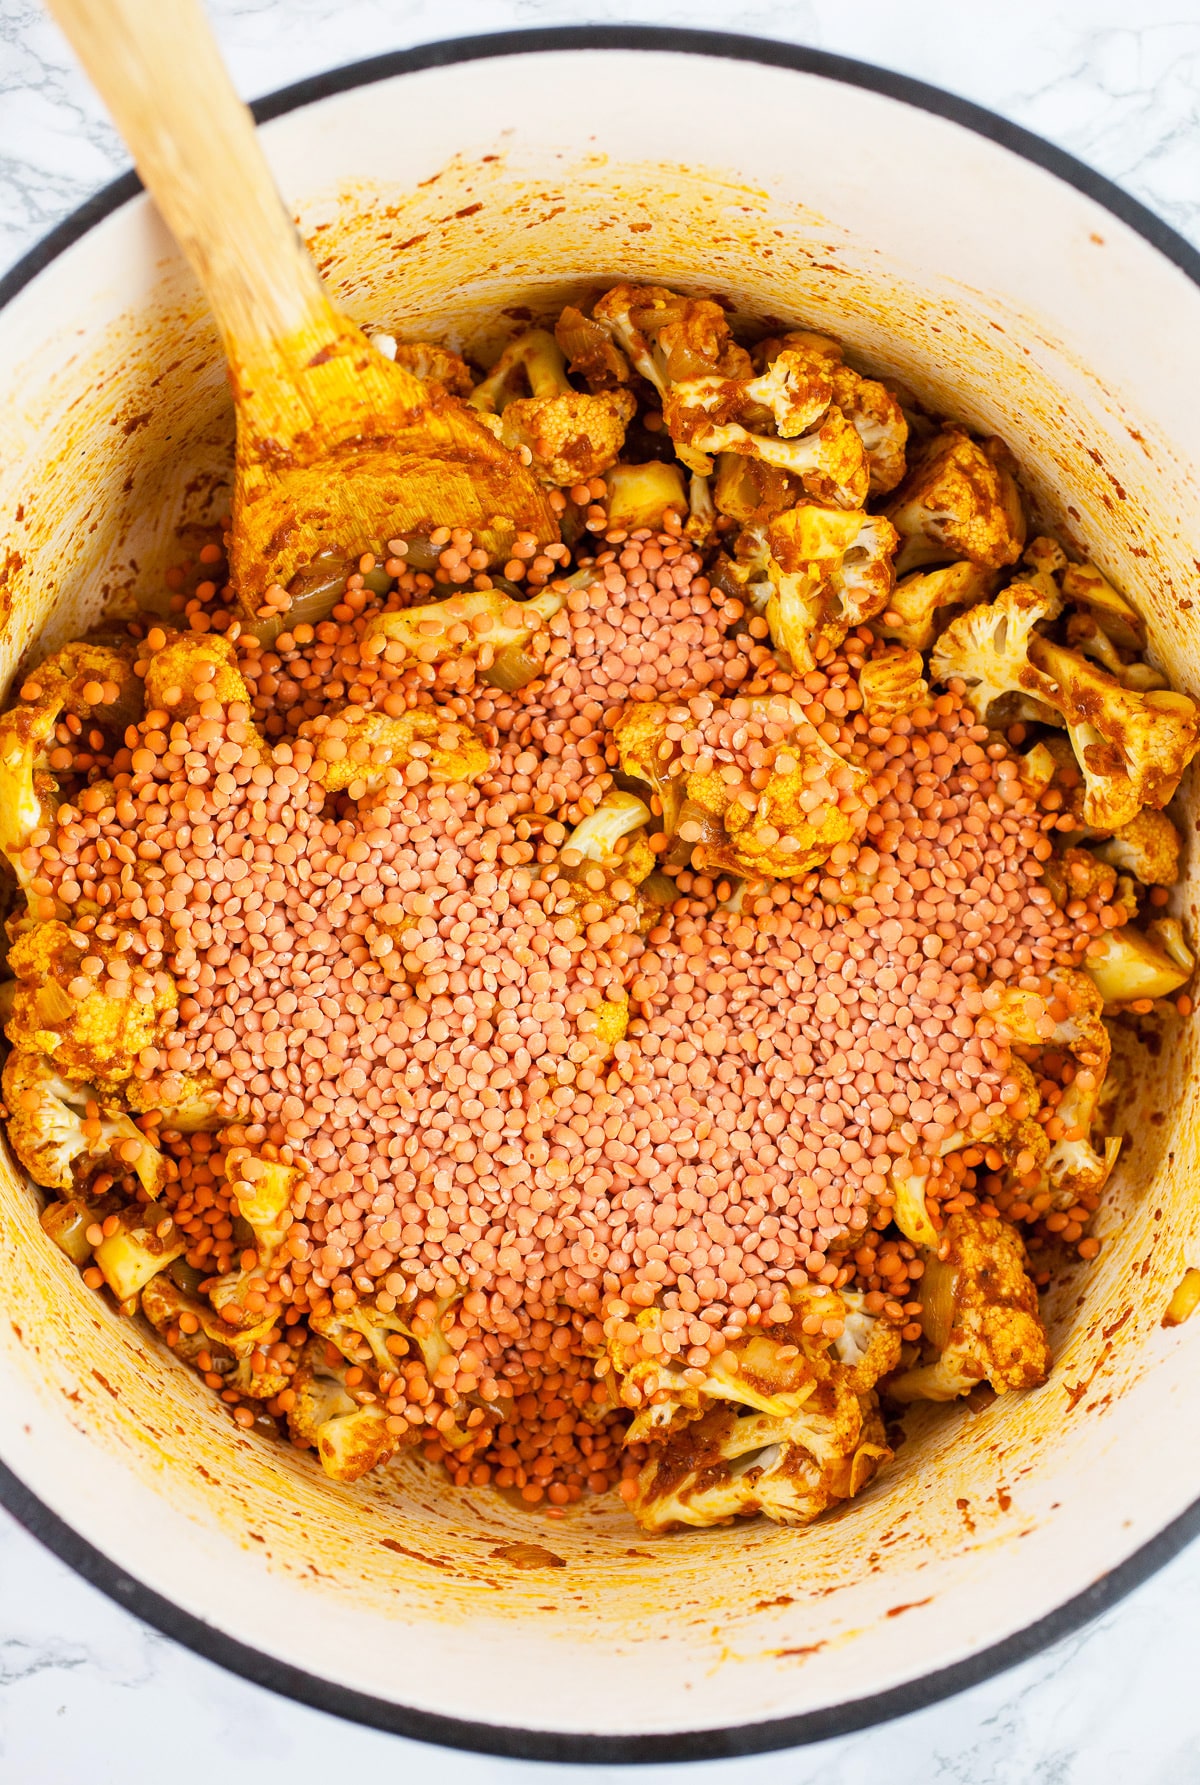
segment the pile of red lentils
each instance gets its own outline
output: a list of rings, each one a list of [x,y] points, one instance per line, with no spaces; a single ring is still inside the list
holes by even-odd
[[[1081,962],[1095,933],[1124,919],[1094,896],[1063,913],[1041,883],[1058,819],[1056,794],[1028,795],[1013,751],[948,691],[907,716],[867,717],[858,676],[878,645],[864,628],[798,679],[768,649],[766,624],[709,582],[700,553],[678,531],[607,532],[596,485],[569,494],[586,525],[575,561],[591,571],[540,636],[541,674],[512,694],[489,685],[485,650],[445,660],[364,638],[371,616],[491,582],[468,533],[442,530],[432,571],[411,570],[404,541],[361,561],[327,620],[306,625],[269,604],[263,643],[235,619],[219,545],[170,576],[170,625],[231,640],[249,699],[151,709],[114,751],[98,733],[60,732],[58,770],[76,772],[72,799],[31,843],[32,898],[69,914],[84,951],[78,995],[105,976],[152,991],[169,974],[180,1000],[172,1026],[136,1063],[141,1121],[169,1160],[165,1202],[206,1282],[241,1271],[240,1319],[276,1318],[256,1360],[290,1375],[315,1317],[369,1305],[444,1335],[447,1354],[433,1372],[399,1339],[394,1372],[350,1371],[359,1398],[382,1401],[398,1441],[413,1434],[459,1483],[494,1483],[554,1509],[637,1473],[621,1438],[639,1391],[606,1379],[605,1337],[675,1363],[693,1384],[732,1340],[792,1318],[792,1296],[808,1282],[865,1291],[867,1308],[917,1336],[919,1257],[890,1223],[897,1175],[920,1168],[944,1211],[979,1203],[1081,1242],[1088,1209],[1045,1220],[1049,1203],[1016,1187],[988,1133],[1023,1095],[984,986],[999,979],[1053,998],[1052,970]],[[631,702],[667,702],[673,751],[754,804],[801,737],[818,738],[852,767],[805,788],[814,822],[835,805],[851,819],[849,838],[809,874],[753,883],[695,870],[660,827],[654,904],[616,870],[579,874],[568,835],[615,784],[614,724]],[[490,748],[490,767],[473,785],[438,783],[421,757],[329,798],[314,771],[314,729],[416,708],[468,724]],[[245,1243],[223,1166],[231,1148],[301,1166],[304,1184],[283,1249],[266,1259]],[[520,538],[504,577],[532,593],[571,569],[567,552]],[[160,1117],[199,1084],[220,1088],[220,1132],[181,1133]],[[1066,1056],[1040,1065],[1046,1122],[1074,1068]],[[248,1426],[259,1414],[210,1367],[208,1378]],[[144,665],[166,637],[149,619],[133,626]],[[287,1387],[265,1404],[282,1427],[296,1396]],[[605,1016],[625,1005],[629,1024],[614,1043]]]

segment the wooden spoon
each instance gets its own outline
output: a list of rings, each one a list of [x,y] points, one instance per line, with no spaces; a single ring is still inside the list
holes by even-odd
[[[121,131],[143,180],[201,282],[222,336],[235,403],[237,435],[230,560],[233,585],[248,615],[259,615],[271,586],[283,587],[321,551],[356,554],[396,535],[449,525],[469,527],[494,561],[508,555],[516,531],[530,532],[543,544],[559,538],[546,490],[464,403],[383,356],[331,302],[274,185],[249,112],[238,99],[198,0],[49,0],[49,5]]]

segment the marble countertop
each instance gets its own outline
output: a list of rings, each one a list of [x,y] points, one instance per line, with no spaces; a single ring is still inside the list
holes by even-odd
[[[211,0],[219,35],[243,94],[258,95],[335,64],[421,41],[519,26],[623,20],[708,26],[797,41],[899,69],[969,97],[1025,125],[1095,165],[1200,244],[1200,5],[1191,0],[973,0],[724,0],[593,0],[585,7],[568,0]],[[442,1785],[568,1785],[610,1774],[659,1785],[680,1779],[685,1768],[601,1769],[542,1767],[427,1749],[334,1720],[231,1677],[171,1643],[106,1601],[0,1513],[0,1778],[8,1785],[208,1785],[236,1754],[239,1774],[268,1785],[341,1777],[404,1778],[410,1765]],[[706,1767],[712,1785],[786,1779],[789,1785],[860,1785],[885,1771],[892,1785],[1110,1785],[1184,1785],[1200,1778],[1200,1713],[1193,1664],[1200,1647],[1200,1545],[1184,1554],[1098,1623],[1019,1668],[936,1707],[884,1727],[787,1754]],[[0,0],[0,272],[126,163],[123,150],[37,0]]]

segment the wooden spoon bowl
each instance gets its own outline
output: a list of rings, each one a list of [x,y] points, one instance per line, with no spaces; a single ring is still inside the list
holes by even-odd
[[[380,355],[330,300],[273,183],[250,114],[238,99],[197,0],[48,0],[134,156],[138,171],[202,284],[223,338],[236,412],[236,455],[230,555],[232,585],[248,617],[259,616],[269,589],[287,586],[320,553],[352,556],[398,534],[428,533],[441,525],[470,528],[493,562],[505,559],[518,532],[530,533],[543,545],[559,538],[547,490],[462,400]]]

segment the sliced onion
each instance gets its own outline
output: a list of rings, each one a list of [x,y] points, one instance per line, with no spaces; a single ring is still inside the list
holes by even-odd
[[[598,384],[616,384],[626,382],[630,373],[626,357],[615,345],[604,327],[574,306],[567,306],[562,312],[555,328],[556,341],[569,362],[569,370]]]
[[[664,873],[656,869],[639,885],[638,894],[643,903],[664,907],[671,905],[681,897],[677,883]]]
[[[348,577],[352,572],[351,561],[345,558],[322,555],[293,579],[290,591],[292,603],[284,614],[267,619],[258,620],[245,627],[246,631],[256,637],[263,649],[269,649],[281,634],[300,624],[317,624],[327,619],[345,592]]]
[[[512,693],[525,687],[543,673],[543,664],[522,646],[514,644],[503,647],[496,655],[490,667],[481,672],[482,680],[502,691]]]
[[[79,1201],[53,1202],[43,1210],[40,1217],[42,1227],[53,1241],[76,1265],[83,1266],[91,1258],[93,1249],[86,1237],[86,1231],[95,1218],[93,1212]]]
[[[200,1284],[206,1280],[207,1273],[187,1263],[184,1258],[176,1258],[168,1268],[168,1274],[180,1290],[189,1295],[200,1295]]]
[[[932,1253],[927,1257],[921,1285],[922,1327],[925,1336],[939,1354],[948,1346],[955,1319],[958,1274],[955,1268]]]
[[[403,555],[406,566],[416,572],[430,573],[437,567],[441,551],[446,548],[433,546],[427,537],[419,534],[400,535],[407,547],[407,551]]]

